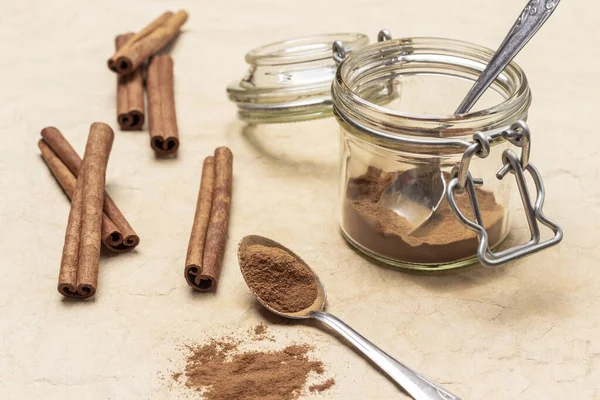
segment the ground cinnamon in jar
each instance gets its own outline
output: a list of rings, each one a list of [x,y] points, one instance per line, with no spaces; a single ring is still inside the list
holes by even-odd
[[[243,275],[249,287],[261,300],[277,311],[285,313],[292,313],[306,309],[314,303],[318,295],[318,289],[315,277],[310,270],[292,255],[282,249],[258,244],[254,244],[242,250],[240,256],[243,266]]]
[[[384,191],[394,180],[395,174],[370,166],[365,174],[349,180],[347,187],[342,214],[342,227],[346,235],[361,246],[380,256],[409,263],[424,264],[442,264],[475,257],[478,241],[475,233],[462,225],[452,211],[444,197],[439,207],[429,220],[412,232],[414,228],[405,218],[388,208],[377,204]],[[505,217],[503,207],[496,203],[493,193],[477,188],[476,192],[485,227],[488,233],[490,246],[495,246],[503,240],[502,234]],[[470,203],[467,194],[456,195],[456,201],[460,209],[466,216],[471,217]]]

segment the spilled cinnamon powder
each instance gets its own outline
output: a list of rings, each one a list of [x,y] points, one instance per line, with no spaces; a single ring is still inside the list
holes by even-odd
[[[350,179],[347,185],[343,210],[342,227],[346,235],[363,247],[381,256],[410,263],[437,264],[448,263],[476,256],[478,241],[475,233],[462,225],[452,211],[444,198],[435,213],[422,225],[413,231],[415,227],[406,219],[391,209],[381,206],[378,202],[386,188],[393,183],[396,175],[371,166],[366,173],[358,177]],[[490,246],[497,245],[503,238],[505,219],[504,208],[496,202],[494,194],[476,187],[476,192],[484,223],[489,239]],[[471,217],[470,202],[467,194],[463,193],[455,197],[458,206],[465,216]]]
[[[265,324],[261,322],[261,323],[256,326],[253,330],[255,335],[256,335],[260,336],[265,334],[267,330],[267,328]]]
[[[305,394],[327,390],[336,383],[330,378],[306,388],[307,382],[312,375],[320,376],[324,374],[324,367],[322,362],[309,357],[310,346],[306,344],[293,344],[279,350],[265,351],[241,351],[240,347],[243,343],[254,339],[237,340],[230,337],[223,337],[216,339],[210,339],[207,343],[194,346],[187,346],[188,352],[184,371],[171,374],[174,381],[200,393],[203,400],[294,400]],[[260,325],[255,328],[262,334],[267,334],[266,325]]]
[[[240,256],[244,277],[249,287],[260,299],[279,312],[288,313],[297,312],[307,308],[313,304],[318,295],[318,289],[315,277],[297,258],[282,249],[258,244],[254,244],[242,250]]]
[[[257,325],[253,328],[249,329],[248,332],[251,336],[253,340],[258,341],[264,341],[266,340],[274,342],[275,338],[271,336],[268,332],[267,326],[263,323],[261,321],[261,323]]]
[[[320,384],[315,384],[310,386],[309,389],[310,392],[322,392],[330,388],[334,385],[335,385],[335,379],[331,378]]]

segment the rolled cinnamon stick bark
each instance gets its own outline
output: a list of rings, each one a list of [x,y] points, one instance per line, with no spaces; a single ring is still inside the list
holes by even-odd
[[[214,184],[215,171],[214,164],[214,157],[210,156],[205,158],[203,165],[202,174],[195,215],[187,253],[185,268],[184,273],[186,280],[191,287],[201,291],[209,289],[213,286],[213,281],[204,279],[202,277],[204,250],[205,243],[211,212]]]
[[[60,159],[56,155],[43,139],[38,142],[38,146],[42,152],[42,157],[55,178],[70,200],[72,201],[75,191],[77,179]],[[117,252],[126,251],[134,247],[123,245],[122,234],[119,229],[110,219],[105,213],[103,213],[102,228],[102,241],[106,247],[112,251]],[[106,202],[106,193],[105,200]]]
[[[81,166],[81,159],[61,133],[55,127],[47,127],[42,130],[41,135],[43,139],[38,144],[42,153],[43,158],[58,182],[69,198],[73,200],[76,182]],[[133,229],[109,195],[105,193],[104,200],[102,230],[102,242],[109,251],[116,252],[123,252],[131,250],[139,244],[139,237]]]
[[[78,291],[78,283],[77,279],[79,270],[79,253],[81,242],[81,223],[83,208],[82,204],[83,194],[83,178],[76,185],[73,196],[70,210],[62,255],[57,288],[62,295],[75,298],[85,298],[93,295],[92,291],[95,291],[95,287],[91,288],[88,286],[82,286],[81,291]]]
[[[143,95],[144,91],[143,86],[142,68],[138,68],[130,74],[117,76],[117,120],[122,130],[141,130],[144,122],[144,106]],[[117,36],[115,40],[115,45],[117,52],[128,40],[133,37],[133,33],[126,34]]]
[[[228,229],[230,210],[231,205],[233,156],[231,150],[226,147],[220,147],[215,150],[214,157],[215,180],[213,192],[212,203],[210,215],[204,248],[203,260],[201,273],[197,276],[196,281],[202,283],[196,289],[202,291],[208,291],[216,289],[221,271],[226,241],[228,234]]]
[[[173,61],[170,56],[164,54],[156,56],[150,61],[147,74],[148,118],[151,141],[151,146],[158,155],[165,155],[175,153],[179,146],[178,130],[175,110],[174,89]]]
[[[66,232],[58,284],[58,291],[65,296],[82,299],[93,296],[97,290],[98,268],[100,250],[104,196],[105,177],[107,164],[114,137],[114,133],[108,125],[101,123],[94,123],[91,127],[73,198]]]
[[[108,61],[108,66],[111,70],[120,74],[129,74],[140,66],[146,59],[155,54],[175,38],[182,26],[187,20],[188,14],[185,10],[181,10],[174,14],[171,12],[166,12],[156,19],[143,29],[128,40]]]

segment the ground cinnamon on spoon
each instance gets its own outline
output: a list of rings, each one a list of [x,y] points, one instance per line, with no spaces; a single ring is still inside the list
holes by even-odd
[[[310,270],[295,257],[282,249],[258,244],[255,244],[241,250],[240,256],[243,266],[243,275],[248,285],[255,294],[272,308],[279,312],[290,313],[301,311],[312,305],[318,296],[318,289],[315,277]]]

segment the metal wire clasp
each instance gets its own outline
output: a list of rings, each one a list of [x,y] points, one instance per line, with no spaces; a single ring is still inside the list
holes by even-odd
[[[488,238],[474,186],[483,184],[483,180],[472,178],[468,170],[471,159],[476,155],[481,158],[489,156],[491,138],[478,131],[474,136],[474,143],[464,152],[460,165],[453,170],[451,179],[447,186],[446,195],[450,207],[459,220],[463,225],[476,233],[479,239],[477,254],[481,263],[486,266],[496,266],[539,251],[559,243],[563,236],[562,229],[543,214],[543,205],[545,197],[545,191],[540,173],[529,161],[531,137],[529,128],[524,121],[517,121],[502,133],[502,137],[521,149],[520,157],[511,149],[505,150],[502,155],[503,166],[496,175],[497,179],[502,180],[510,171],[515,176],[531,234],[529,241],[520,245],[494,253],[489,247]],[[455,193],[461,193],[466,189],[475,221],[468,219],[458,207],[455,198]],[[536,199],[534,204],[530,196],[524,171],[529,173],[536,187]],[[540,231],[538,222],[552,230],[555,234],[551,239],[541,242]]]
[[[344,59],[346,57],[348,52],[344,46],[342,41],[337,40],[333,42],[332,49],[333,54],[332,56],[335,62],[339,65]],[[378,42],[380,42],[393,39],[389,30],[383,29],[378,32]]]

